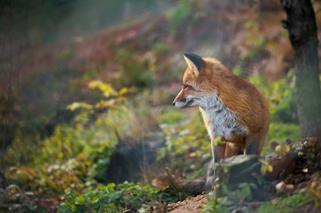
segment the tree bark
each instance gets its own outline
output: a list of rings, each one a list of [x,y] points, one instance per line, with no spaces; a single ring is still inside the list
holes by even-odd
[[[302,137],[311,137],[309,136],[317,137],[321,142],[321,95],[319,73],[318,64],[319,66],[318,55],[318,45],[317,28],[315,14],[310,0],[281,0],[281,3],[287,15],[287,19],[282,21],[282,25],[288,31],[291,44],[295,52],[295,86],[298,114]]]

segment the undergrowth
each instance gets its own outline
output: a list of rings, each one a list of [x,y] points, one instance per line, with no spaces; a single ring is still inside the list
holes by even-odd
[[[140,212],[149,212],[158,205],[162,202],[168,201],[170,195],[165,193],[161,193],[158,189],[148,185],[139,185],[132,183],[124,182],[124,183],[116,185],[113,183],[108,184],[104,186],[100,185],[94,188],[88,188],[80,195],[76,193],[72,192],[67,193],[64,202],[59,206],[58,213],[77,212],[125,212],[130,210]]]

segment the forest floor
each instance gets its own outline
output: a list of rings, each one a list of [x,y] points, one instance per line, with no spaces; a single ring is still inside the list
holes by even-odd
[[[175,213],[199,213],[207,203],[208,201],[208,195],[204,194],[200,195],[198,195],[194,197],[191,197],[179,202],[171,204],[168,204],[167,209],[168,212]]]
[[[285,77],[292,64],[293,53],[287,37],[281,27],[282,11],[277,9],[253,7],[242,5],[238,8],[225,6],[215,4],[199,4],[184,17],[176,17],[177,11],[172,11],[172,15],[165,15],[157,17],[144,17],[129,24],[115,27],[88,37],[75,39],[74,41],[52,44],[44,47],[34,48],[27,65],[23,64],[17,71],[29,76],[21,82],[20,104],[30,115],[24,119],[28,125],[30,117],[41,118],[50,114],[52,118],[42,118],[48,124],[36,138],[41,138],[41,154],[33,152],[26,144],[24,135],[11,147],[7,159],[9,166],[5,173],[10,184],[16,184],[26,191],[21,198],[14,197],[12,203],[26,202],[43,207],[49,212],[56,212],[59,205],[64,201],[70,204],[64,193],[65,187],[72,186],[76,191],[78,183],[80,191],[90,188],[92,179],[107,183],[106,176],[121,173],[123,178],[130,173],[141,172],[141,167],[129,168],[134,159],[122,157],[127,155],[125,144],[135,157],[137,147],[144,148],[148,139],[155,148],[159,142],[147,134],[161,135],[162,151],[167,164],[157,165],[141,175],[138,183],[146,182],[160,175],[168,165],[191,179],[204,175],[204,168],[210,157],[208,138],[202,122],[196,113],[178,111],[169,106],[173,97],[180,87],[179,83],[183,69],[182,50],[191,50],[208,54],[219,58],[235,73],[244,77],[260,74],[268,76],[268,81],[276,81]],[[274,171],[278,176],[272,183],[271,189],[274,197],[265,201],[244,201],[244,197],[237,197],[234,208],[247,207],[255,210],[264,205],[271,212],[282,209],[288,212],[295,208],[299,212],[319,212],[317,208],[321,199],[321,176],[319,168],[321,163],[316,160],[314,165],[310,159],[295,161],[279,160],[292,151],[287,142],[297,141],[298,127],[295,119],[292,115],[293,108],[291,94],[286,86],[291,85],[291,81],[283,81],[276,83],[272,89],[265,86],[265,81],[254,78],[260,89],[268,94],[276,117],[271,124],[271,142],[265,146],[264,155],[271,154],[277,155]],[[141,89],[133,95],[129,93],[128,97],[133,103],[121,117],[111,109],[110,113],[115,117],[106,117],[93,124],[93,120],[109,109],[99,109],[88,119],[90,124],[70,126],[64,113],[60,116],[57,109],[63,109],[72,102],[82,100],[92,103],[97,97],[86,85],[95,78],[111,84],[120,91],[123,85],[133,85]],[[184,200],[163,205],[165,210],[172,213],[201,212],[208,203],[216,203],[207,193],[188,197]],[[79,197],[72,198],[72,208],[82,207],[86,209],[88,203],[83,204],[85,198],[79,192]],[[118,146],[112,147],[96,145],[101,138],[105,141],[117,141]],[[104,126],[103,119],[117,127],[105,138],[110,126]],[[308,191],[312,195],[306,203],[304,196],[295,194]],[[104,92],[116,93],[113,89],[101,83]],[[33,153],[32,160],[37,159],[33,166],[24,163]],[[116,170],[106,171],[106,162],[116,166]],[[28,87],[41,92],[34,99],[28,96],[35,96]],[[94,169],[100,169],[94,178],[87,176]],[[118,190],[107,199],[120,199]],[[90,105],[81,102],[77,104],[92,109],[94,104]],[[94,192],[85,193],[90,201],[99,199],[90,197]],[[111,151],[119,151],[119,156],[112,158]],[[145,142],[142,146],[133,146],[139,140]],[[19,188],[12,188],[14,192],[24,191]],[[277,125],[280,120],[284,121],[284,125]],[[212,13],[213,8],[219,8],[216,13]],[[272,202],[276,209],[269,209]],[[116,123],[125,118],[126,122]],[[132,193],[125,190],[124,195]],[[126,127],[131,122],[133,127]],[[189,117],[187,121],[180,118]],[[100,196],[107,193],[96,193]],[[49,74],[47,81],[44,76]],[[47,192],[46,186],[50,192],[43,196]],[[278,116],[287,118],[282,120]]]

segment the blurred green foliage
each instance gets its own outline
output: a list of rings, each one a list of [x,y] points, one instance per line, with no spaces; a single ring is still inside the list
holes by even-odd
[[[239,57],[243,60],[250,60],[248,59],[254,60],[258,60],[263,53],[264,55],[265,51],[266,41],[263,35],[260,31],[259,27],[261,27],[256,22],[252,20],[248,20],[244,25],[244,27],[246,30],[246,32],[244,40],[245,45],[249,47],[248,51],[243,51]]]
[[[268,213],[273,212],[290,213],[298,210],[297,208],[313,201],[312,200],[311,196],[307,193],[303,192],[298,192],[291,195],[290,196],[283,198],[277,198],[272,201],[273,205],[271,205],[271,200],[267,203],[260,206],[257,210],[258,213]]]
[[[74,103],[69,106],[68,109],[78,111],[78,115],[75,118],[72,124],[68,124],[57,126],[51,136],[43,139],[38,138],[39,142],[31,144],[24,149],[24,138],[18,135],[4,158],[5,162],[9,165],[15,165],[6,170],[6,177],[8,181],[19,185],[25,189],[31,190],[46,188],[46,193],[57,192],[61,193],[71,188],[80,190],[86,185],[90,184],[97,179],[102,180],[107,176],[106,171],[110,158],[118,141],[117,131],[128,131],[129,125],[123,125],[123,121],[128,119],[129,114],[125,104],[125,99],[124,95],[129,91],[125,88],[117,91],[108,84],[98,81],[93,81],[88,85],[92,89],[96,89],[100,91],[103,97],[101,100],[94,104],[82,103]],[[30,164],[23,164],[24,158],[31,158]],[[16,163],[21,161],[20,165]]]
[[[287,123],[298,123],[298,118],[296,112],[296,106],[294,92],[294,79],[293,72],[291,71],[284,77],[279,80],[274,82],[270,82],[262,75],[253,75],[249,76],[249,81],[253,84],[268,98],[270,105],[270,109],[271,121]]]
[[[163,42],[156,42],[158,43],[154,44],[153,48],[153,52],[158,56],[162,56],[162,55],[167,53],[171,51],[169,50],[171,50],[169,45]]]
[[[139,88],[143,88],[153,86],[154,82],[153,76],[151,72],[148,68],[138,56],[127,50],[123,49],[122,49],[118,51],[117,58],[118,61],[121,66],[121,70],[120,71],[121,75],[119,79],[121,85],[130,86],[134,86]]]
[[[173,109],[165,109],[158,118],[163,133],[165,138],[165,146],[159,150],[159,160],[166,162],[168,160],[168,165],[171,170],[179,170],[189,177],[186,178],[192,179],[196,177],[202,176],[205,172],[206,167],[204,167],[211,157],[209,150],[210,150],[210,144],[208,136],[199,112],[195,112],[188,115],[184,112]]]
[[[0,212],[33,212],[46,213],[47,211],[45,208],[37,205],[32,201],[32,197],[36,195],[32,192],[26,192],[22,190],[16,185],[8,185],[5,189],[1,189],[0,194]]]
[[[232,71],[234,75],[241,76],[244,74],[244,71],[241,66],[237,65],[233,67]]]
[[[166,16],[169,22],[171,34],[175,36],[177,33],[179,29],[179,27],[182,27],[186,21],[190,18],[191,18],[192,6],[192,1],[188,0],[180,0],[176,5],[169,10],[167,11]]]
[[[279,142],[284,142],[288,140],[292,142],[294,142],[298,140],[300,135],[299,125],[298,124],[288,123],[282,123],[272,122],[269,127],[269,130],[267,138],[269,142],[273,140]]]

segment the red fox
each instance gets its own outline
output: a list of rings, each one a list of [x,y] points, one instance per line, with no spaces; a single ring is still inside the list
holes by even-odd
[[[216,137],[220,137],[224,143],[215,148],[216,161],[235,155],[242,154],[253,154],[260,155],[264,140],[268,130],[269,120],[269,115],[268,104],[266,100],[254,86],[240,77],[233,75],[218,59],[202,57],[191,53],[187,53],[183,55],[187,64],[187,68],[183,76],[182,83],[182,88],[174,100],[173,105],[179,108],[198,106],[201,112],[204,122],[212,143]]]

